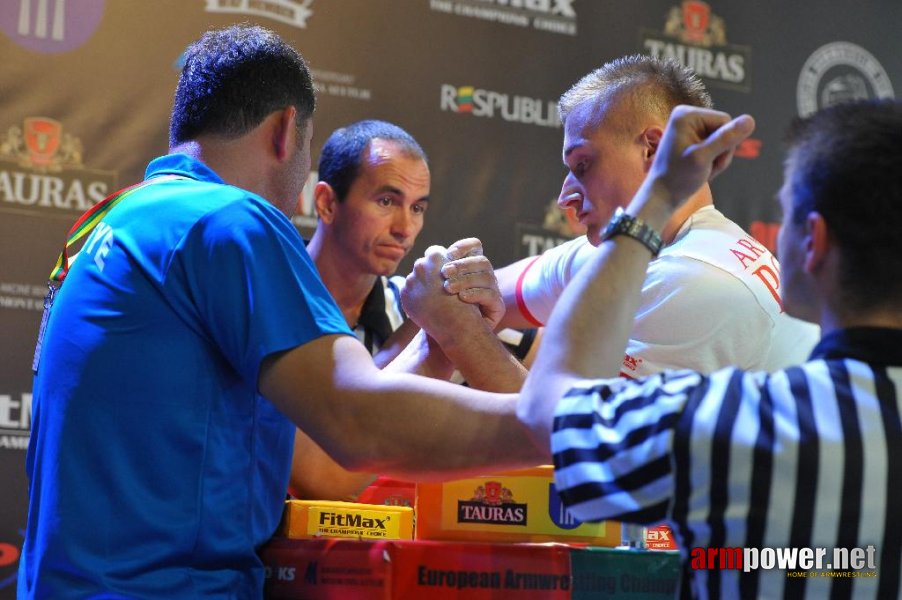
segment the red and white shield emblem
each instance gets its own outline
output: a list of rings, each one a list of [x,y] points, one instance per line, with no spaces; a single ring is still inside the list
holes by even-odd
[[[485,494],[484,503],[491,505],[500,505],[502,502],[502,486],[500,482],[492,481],[485,482]]]
[[[685,41],[689,43],[699,43],[703,41],[710,23],[710,7],[707,3],[700,0],[684,0],[682,6]]]
[[[46,166],[50,165],[60,145],[62,124],[55,120],[43,117],[29,117],[24,119],[24,138],[32,163],[36,166]]]

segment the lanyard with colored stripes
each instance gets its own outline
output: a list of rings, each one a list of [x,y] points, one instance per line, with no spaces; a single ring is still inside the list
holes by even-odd
[[[179,175],[163,175],[148,179],[120,190],[108,196],[93,206],[80,217],[69,230],[65,244],[52,270],[49,278],[51,282],[62,284],[69,271],[69,249],[77,242],[92,231],[95,227],[110,210],[129,195],[151,184],[185,178]]]

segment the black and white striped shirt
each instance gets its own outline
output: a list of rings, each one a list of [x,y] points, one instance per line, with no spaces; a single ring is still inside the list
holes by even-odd
[[[744,372],[730,367],[707,376],[687,371],[670,372],[635,381],[625,379],[588,381],[568,393],[558,406],[552,437],[556,483],[566,507],[580,520],[612,519],[645,524],[668,521],[679,541],[683,562],[683,594],[703,598],[902,598],[899,573],[902,566],[902,426],[899,388],[902,383],[902,330],[859,328],[830,333],[821,340],[808,363],[771,374]],[[690,569],[689,559],[692,548],[826,548],[830,558],[834,548],[866,548],[870,545],[876,548],[876,577],[788,577],[786,569],[751,570]]]

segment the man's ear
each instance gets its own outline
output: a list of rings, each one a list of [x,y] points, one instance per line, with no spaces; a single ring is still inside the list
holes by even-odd
[[[280,111],[277,116],[272,132],[272,141],[274,154],[279,161],[283,161],[292,156],[292,152],[299,142],[294,138],[299,133],[296,127],[297,111],[294,106],[288,106]]]
[[[652,162],[656,153],[661,140],[663,136],[663,129],[657,126],[649,126],[640,135],[640,140],[643,146],[644,152],[644,157],[646,161],[646,169],[650,168]]]
[[[832,245],[828,226],[823,216],[817,212],[810,212],[806,218],[805,256],[804,263],[804,268],[806,272],[813,273],[819,270],[825,263],[829,254]]]
[[[322,222],[326,224],[331,224],[335,217],[336,207],[338,203],[337,195],[331,185],[323,181],[318,181],[314,188],[314,204],[318,215]]]

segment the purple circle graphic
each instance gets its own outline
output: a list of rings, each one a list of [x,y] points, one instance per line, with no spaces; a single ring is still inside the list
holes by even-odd
[[[87,41],[98,28],[104,12],[105,0],[3,0],[0,4],[0,31],[17,44],[27,49],[44,54],[64,53],[73,50]]]

